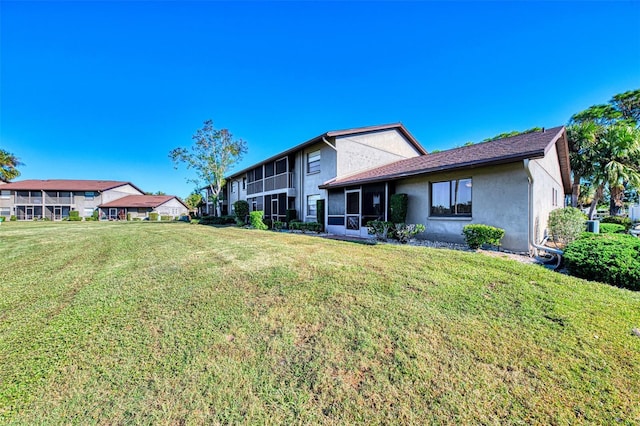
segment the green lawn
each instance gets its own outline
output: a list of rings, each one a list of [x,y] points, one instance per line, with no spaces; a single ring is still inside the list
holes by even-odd
[[[388,245],[369,246],[298,235],[184,224],[80,223],[2,223],[0,234],[0,423],[157,424],[248,423],[382,423],[637,424],[640,420],[640,340],[630,330],[640,326],[640,294],[568,277],[538,267],[474,253]]]

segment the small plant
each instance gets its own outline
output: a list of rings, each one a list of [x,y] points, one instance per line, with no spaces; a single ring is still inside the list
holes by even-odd
[[[156,222],[154,221],[158,221],[159,215],[157,212],[150,212],[148,216],[149,217],[149,221]]]
[[[640,239],[630,235],[614,234],[586,234],[584,236],[570,244],[564,252],[567,268],[570,274],[582,278],[598,281],[633,290],[640,290],[640,243]]]
[[[82,219],[79,215],[79,211],[75,211],[75,210],[69,212],[69,221],[81,221]]]
[[[249,213],[249,215],[251,227],[261,230],[267,230],[268,226],[264,223],[262,219],[263,217],[263,211],[254,211]]]
[[[371,221],[367,224],[368,228],[368,235],[374,235],[376,239],[382,241],[386,241],[393,237],[394,231],[394,224],[391,222],[374,220],[376,221]]]
[[[0,216],[0,222],[4,222],[5,221],[5,217],[4,216]]]
[[[600,233],[604,234],[625,233],[626,229],[625,225],[613,223],[601,223],[599,227]]]
[[[391,195],[390,200],[390,216],[389,218],[392,223],[404,223],[406,220],[408,205],[408,195],[401,193]]]
[[[625,230],[629,230],[633,225],[633,221],[630,218],[622,216],[607,216],[600,220],[601,224],[607,223],[608,224],[614,224],[623,225],[625,228]],[[602,230],[602,225],[601,228]]]
[[[161,215],[160,218],[161,221],[173,221],[174,217],[170,215]]]
[[[585,229],[586,217],[579,209],[572,207],[565,207],[565,208],[553,210],[549,215],[548,225],[551,236],[555,242],[562,244],[567,245],[579,238]]]
[[[129,221],[133,220],[132,219],[132,214],[129,212],[127,212],[126,216],[126,220]]]
[[[275,231],[281,231],[284,227],[284,222],[280,221],[273,221],[272,228]]]
[[[424,232],[426,228],[423,224],[409,224],[399,223],[394,225],[394,233],[395,237],[400,243],[405,244],[416,235],[419,233]]]
[[[97,209],[95,210],[94,210],[91,217],[92,217],[94,221],[100,220],[99,219],[99,213]]]
[[[500,245],[500,240],[504,237],[505,233],[504,229],[482,224],[471,224],[464,226],[463,233],[466,244],[472,249],[478,249],[484,244],[488,244],[498,246]]]
[[[17,219],[16,215],[11,215],[9,220],[12,221],[17,221]]]
[[[249,213],[249,205],[247,201],[243,200],[240,200],[233,203],[236,222],[238,226],[242,226],[246,225],[246,220]]]
[[[140,221],[143,220],[139,217],[135,217],[131,220],[134,221]]]
[[[287,209],[286,212],[285,220],[288,224],[289,223],[297,219],[297,211],[294,209]]]

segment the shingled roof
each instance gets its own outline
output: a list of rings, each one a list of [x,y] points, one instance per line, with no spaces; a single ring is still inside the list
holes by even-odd
[[[104,180],[74,180],[62,179],[40,180],[32,179],[12,182],[2,185],[2,190],[34,190],[57,191],[103,191],[123,186],[128,184],[138,190],[140,189],[129,182]]]
[[[187,207],[178,197],[170,195],[161,196],[159,195],[129,195],[100,205],[99,207],[107,208],[110,207],[143,208],[155,208],[175,198],[186,207]]]
[[[485,166],[502,164],[544,157],[553,147],[557,149],[565,192],[570,194],[571,188],[570,170],[565,128],[560,126],[543,130],[476,144],[411,158],[399,161],[353,175],[329,181],[319,187],[323,189],[336,188],[360,184],[394,180],[437,172],[467,169]]]

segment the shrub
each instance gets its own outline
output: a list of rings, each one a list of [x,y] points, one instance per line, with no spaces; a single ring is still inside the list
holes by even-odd
[[[169,215],[161,215],[160,218],[161,221],[172,221],[174,219],[173,216]]]
[[[126,220],[129,221],[133,220],[132,219],[132,216],[130,212],[128,212],[126,216]]]
[[[407,242],[417,234],[425,231],[426,227],[422,224],[408,224],[400,223],[394,225],[394,235],[397,240],[403,244],[407,243]]]
[[[391,195],[390,200],[390,221],[394,223],[404,223],[406,220],[408,204],[408,195],[403,193],[399,194],[395,194]]]
[[[627,230],[626,229],[624,225],[612,223],[601,223],[599,227],[600,233],[606,234],[623,233]]]
[[[69,214],[69,221],[81,221],[82,219],[79,215],[79,211],[70,211]]]
[[[150,212],[148,216],[149,217],[149,221],[158,221],[159,214],[156,212]]]
[[[269,218],[265,218],[264,220],[263,218],[263,222],[267,227],[267,229],[271,229],[273,222],[273,220]]]
[[[198,223],[204,225],[219,225],[232,224],[236,223],[235,216],[226,215],[224,216],[205,216],[198,220],[192,221],[192,223]]]
[[[297,220],[297,211],[294,209],[287,209],[286,212],[286,217],[285,221],[288,223],[293,222],[291,221]]]
[[[17,221],[17,219],[16,215],[11,215],[9,220],[12,221]]]
[[[135,217],[131,220],[134,221],[140,221],[143,220],[139,217]]]
[[[290,230],[299,230],[305,233],[308,232],[317,232],[315,233],[321,232],[322,226],[319,222],[303,222],[295,220],[288,224]]]
[[[251,226],[256,229],[262,230],[266,230],[269,228],[265,224],[262,219],[263,217],[263,211],[254,211],[249,213],[250,222]]]
[[[633,225],[633,221],[630,218],[621,216],[608,216],[601,219],[601,224],[605,223],[610,224],[614,224],[623,225],[625,228],[625,230],[629,230]],[[602,230],[602,225],[601,228]]]
[[[240,200],[233,203],[236,222],[239,226],[244,226],[246,223],[247,217],[249,214],[249,205],[247,201],[243,200]]]
[[[325,226],[325,201],[324,199],[320,199],[316,201],[316,209],[317,221],[320,225],[320,231],[324,230]]]
[[[368,229],[368,235],[374,235],[377,240],[385,241],[393,237],[394,229],[394,224],[388,221],[384,221],[374,220],[367,223]]]
[[[567,245],[579,238],[585,229],[586,217],[579,209],[572,207],[565,207],[565,208],[553,210],[549,215],[548,225],[551,236],[554,241]]]
[[[4,216],[0,216],[0,222],[4,222],[5,221],[5,217]]]
[[[482,224],[470,224],[463,227],[463,234],[465,238],[465,241],[470,248],[474,249],[478,249],[484,244],[488,244],[498,246],[500,245],[500,241],[504,236],[505,232],[504,229]]]
[[[568,271],[572,275],[583,278],[602,282],[634,290],[640,290],[640,243],[640,239],[630,235],[612,234],[589,234],[575,241],[566,248],[564,255]]]
[[[92,214],[92,219],[95,221],[99,220],[99,211],[96,209],[95,209]]]
[[[273,224],[272,229],[275,231],[281,231],[284,227],[284,222],[280,221],[274,221]]]

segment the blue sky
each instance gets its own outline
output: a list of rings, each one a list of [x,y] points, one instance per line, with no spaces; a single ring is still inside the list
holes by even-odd
[[[248,142],[249,151],[236,170],[330,130],[401,121],[428,150],[449,148],[507,131],[565,124],[571,115],[591,105],[608,101],[614,94],[640,87],[640,2],[220,2],[134,1],[12,2],[0,1],[0,147],[17,155],[24,163],[21,179],[110,179],[130,181],[144,190],[186,196],[193,188],[186,169],[175,170],[167,154],[172,148],[190,145],[192,135],[207,118]]]

